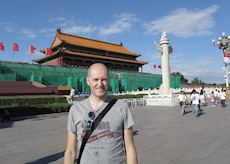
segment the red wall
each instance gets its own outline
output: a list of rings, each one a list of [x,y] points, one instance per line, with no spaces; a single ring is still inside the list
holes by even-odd
[[[63,66],[62,58],[56,58],[58,59],[53,59],[53,60],[42,63],[42,65],[56,66]]]

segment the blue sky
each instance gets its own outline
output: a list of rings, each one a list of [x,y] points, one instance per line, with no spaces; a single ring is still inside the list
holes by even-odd
[[[174,51],[170,56],[170,62],[171,72],[181,72],[186,78],[190,80],[196,77],[204,81],[209,82],[224,83],[223,60],[222,52],[211,44],[211,40],[220,37],[223,31],[230,36],[230,20],[229,22],[230,9],[229,11],[230,1],[226,0],[210,1],[212,0],[192,0],[179,0],[175,1],[169,0],[162,1],[158,0],[85,0],[41,0],[37,1],[27,0],[1,0],[0,19],[0,42],[4,42],[5,52],[0,51],[0,60],[30,62],[34,59],[45,56],[38,52],[31,56],[29,52],[29,45],[31,44],[39,50],[50,46],[55,35],[56,28],[60,27],[63,32],[114,43],[118,43],[122,42],[125,47],[134,52],[143,55],[137,59],[147,61],[150,63],[143,68],[144,72],[157,73],[161,73],[161,69],[154,69],[153,64],[161,64],[160,55],[154,45],[155,41],[159,42],[162,32],[166,30],[169,39]],[[18,54],[12,52],[12,42],[16,42],[20,45]]]

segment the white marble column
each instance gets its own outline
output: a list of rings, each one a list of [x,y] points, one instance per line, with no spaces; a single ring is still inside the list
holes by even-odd
[[[160,88],[160,94],[165,95],[169,95],[170,93],[170,74],[169,59],[169,55],[172,51],[172,47],[169,45],[169,41],[167,37],[167,33],[165,32],[163,32],[160,41],[160,47],[159,45],[158,49],[161,53],[161,59],[162,79],[162,84]]]
[[[161,55],[161,59],[162,59],[161,63],[162,75],[162,83],[160,87],[159,94],[157,95],[151,95],[151,93],[150,92],[146,98],[146,105],[151,106],[175,106],[177,103],[177,97],[173,95],[170,91],[170,73],[169,58],[169,54],[173,52],[172,46],[169,43],[169,41],[167,37],[167,33],[165,32],[164,32],[161,37],[160,42],[158,45],[155,41],[155,44],[156,48],[160,51]]]

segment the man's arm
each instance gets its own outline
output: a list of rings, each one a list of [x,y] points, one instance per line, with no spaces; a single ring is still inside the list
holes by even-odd
[[[124,132],[124,138],[125,146],[127,157],[127,164],[135,164],[139,163],[137,161],[137,155],[135,145],[134,146],[133,133],[132,128],[128,128],[130,129],[125,129]]]
[[[76,135],[71,132],[68,131],[67,138],[67,143],[65,152],[64,157],[64,164],[74,164],[74,162],[76,154],[76,146],[77,144]]]

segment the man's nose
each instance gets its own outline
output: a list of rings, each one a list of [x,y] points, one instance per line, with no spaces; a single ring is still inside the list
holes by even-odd
[[[101,86],[102,86],[102,80],[98,80],[98,85]]]

